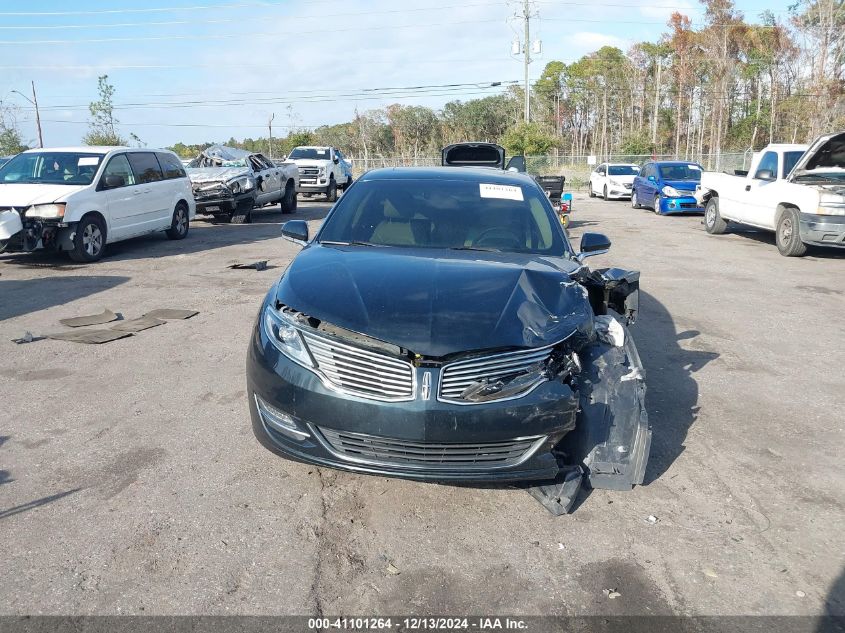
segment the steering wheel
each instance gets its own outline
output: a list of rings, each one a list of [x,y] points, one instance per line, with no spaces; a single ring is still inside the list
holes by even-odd
[[[517,249],[521,247],[522,243],[519,237],[509,229],[505,227],[492,227],[483,231],[473,242],[473,246],[484,246],[486,240],[493,242],[487,246],[503,247],[507,248],[511,247]]]

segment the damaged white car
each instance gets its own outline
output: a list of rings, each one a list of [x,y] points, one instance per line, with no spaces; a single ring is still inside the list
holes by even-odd
[[[187,236],[190,221],[195,215],[195,206],[189,181],[177,155],[167,150],[135,150],[123,147],[79,147],[71,148],[30,150],[16,156],[0,167],[0,252],[30,252],[41,249],[67,252],[74,261],[93,262],[103,257],[106,244],[163,230],[170,239],[182,239]]]
[[[254,153],[227,146],[215,145],[206,149],[189,164],[187,170],[191,180],[198,213],[213,215],[216,220],[234,223],[247,223],[251,221],[252,209],[266,205],[279,203],[283,213],[293,213],[297,206],[296,192],[299,180],[299,173],[296,165],[286,162],[278,164],[259,153]]]

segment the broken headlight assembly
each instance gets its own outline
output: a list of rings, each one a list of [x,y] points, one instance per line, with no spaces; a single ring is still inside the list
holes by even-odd
[[[234,194],[238,194],[243,192],[247,192],[255,188],[255,180],[250,176],[246,175],[244,176],[240,176],[226,182],[226,184],[233,193]]]
[[[63,202],[58,204],[44,204],[34,205],[26,209],[25,214],[27,218],[58,219],[64,218],[66,206]]]
[[[309,369],[313,369],[315,366],[310,354],[299,332],[290,316],[281,311],[274,308],[271,304],[267,304],[261,317],[265,334],[273,345],[283,354],[295,362]]]

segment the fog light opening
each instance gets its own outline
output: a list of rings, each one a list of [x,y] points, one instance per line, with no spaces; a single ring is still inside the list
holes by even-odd
[[[291,416],[268,404],[255,393],[255,400],[258,411],[265,425],[271,429],[295,440],[301,441],[311,436],[310,434],[301,430],[294,417]]]

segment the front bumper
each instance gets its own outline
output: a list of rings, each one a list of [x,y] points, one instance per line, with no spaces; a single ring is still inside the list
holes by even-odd
[[[239,206],[248,204],[254,207],[255,195],[253,191],[245,192],[237,194],[233,194],[229,191],[221,188],[206,192],[199,190],[194,190],[194,195],[196,206],[196,213],[203,214],[209,214],[230,213],[236,210]]]
[[[326,193],[329,187],[329,181],[325,178],[307,178],[303,180],[304,177],[300,176],[300,182],[297,188],[297,193]]]
[[[802,213],[800,217],[799,230],[802,243],[841,248],[845,248],[845,216],[831,216],[807,214]]]
[[[427,401],[418,393],[413,400],[401,402],[381,402],[340,393],[326,385],[318,376],[282,355],[266,338],[261,328],[256,326],[250,341],[247,363],[248,398],[254,433],[263,446],[278,454],[298,461],[357,472],[429,481],[495,482],[544,480],[553,479],[561,469],[552,450],[565,435],[574,428],[578,407],[577,396],[568,385],[558,382],[546,382],[524,397],[514,400],[465,405],[440,402],[433,392]],[[473,458],[462,459],[457,465],[450,458],[438,463],[407,458],[416,451],[431,454],[427,447],[451,447],[452,454],[470,455],[478,446],[517,441],[529,445],[519,458],[505,464],[469,463]],[[375,457],[339,450],[334,439],[338,434],[361,439],[369,445],[378,444],[389,457]],[[298,432],[281,431],[259,412],[255,397],[294,419]],[[431,371],[431,385],[439,384],[438,368],[417,368],[418,372]]]
[[[673,198],[660,197],[657,212],[661,214],[700,213],[704,213],[704,207],[699,205],[696,199],[693,195]]]
[[[632,194],[632,188],[624,186],[617,186],[613,185],[608,187],[608,198],[615,199],[621,199],[630,198]]]

